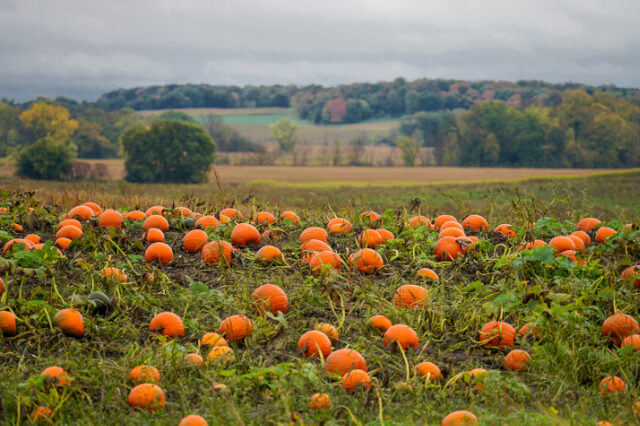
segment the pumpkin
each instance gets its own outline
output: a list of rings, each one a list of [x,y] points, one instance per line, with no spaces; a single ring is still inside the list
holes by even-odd
[[[568,258],[574,262],[578,261],[577,260],[576,256],[577,252],[574,250],[567,250],[560,252],[560,256],[561,255]]]
[[[327,224],[326,228],[329,233],[336,234],[346,234],[352,231],[352,225],[347,219],[341,218],[333,218]]]
[[[404,324],[395,324],[388,328],[383,337],[383,339],[385,346],[389,346],[393,342],[397,342],[403,349],[407,349],[409,347],[414,348],[418,346],[419,342],[418,337],[414,330],[410,327]]]
[[[442,224],[440,228],[440,232],[444,231],[445,229],[454,228],[464,232],[464,227],[459,223],[455,220],[451,220],[446,222]]]
[[[223,215],[230,219],[243,220],[243,216],[242,213],[238,210],[234,208],[225,208],[218,213],[221,215]]]
[[[156,228],[150,228],[147,232],[143,234],[143,241],[149,242],[150,243],[161,242],[161,243],[165,241],[165,237],[163,232],[160,229]]]
[[[462,224],[463,228],[468,229],[472,229],[476,231],[488,231],[489,227],[487,220],[483,216],[472,214],[463,219]]]
[[[495,228],[494,232],[497,233],[501,234],[509,238],[513,238],[518,236],[516,232],[512,230],[512,225],[510,224],[500,224]]]
[[[153,215],[147,217],[144,221],[142,226],[145,231],[151,228],[155,228],[159,229],[164,232],[169,231],[169,223],[165,217],[157,215]]]
[[[279,286],[272,284],[264,284],[254,290],[252,297],[254,302],[254,306],[258,312],[268,311],[275,315],[279,312],[286,313],[289,308],[289,303],[287,295]]]
[[[259,231],[252,225],[247,223],[238,223],[233,229],[231,235],[231,241],[233,245],[238,246],[244,247],[250,244],[259,245],[261,238]]]
[[[457,219],[453,216],[445,214],[437,216],[434,220],[433,227],[436,231],[440,231],[443,224],[448,223],[446,222],[452,221],[457,222]]]
[[[357,268],[361,272],[367,274],[373,273],[382,267],[384,263],[382,257],[375,251],[369,248],[365,248],[349,256],[349,263],[353,266]]]
[[[317,227],[309,227],[303,230],[299,238],[300,243],[304,243],[309,240],[314,239],[327,243],[328,239],[328,233],[323,228]]]
[[[98,215],[89,207],[84,205],[80,205],[73,208],[66,214],[67,218],[76,218],[76,217],[80,220],[87,220],[94,216]]]
[[[121,213],[115,210],[111,209],[107,209],[99,216],[98,223],[99,227],[110,227],[121,228],[124,221],[124,219]]]
[[[434,253],[437,259],[441,261],[446,260],[455,260],[463,254],[463,249],[454,237],[449,236],[439,239],[434,247]]]
[[[169,263],[173,260],[173,252],[171,247],[163,242],[153,242],[145,251],[145,260],[148,264],[152,262],[157,259],[163,266]]]
[[[8,311],[0,311],[0,331],[6,336],[15,336],[17,332],[16,317],[12,312]]]
[[[61,228],[65,226],[70,226],[68,225],[74,226],[81,230],[82,230],[82,225],[78,220],[72,219],[63,219],[57,226],[58,231]]]
[[[415,216],[410,219],[410,226],[415,229],[416,228],[420,227],[425,226],[429,228],[431,227],[431,223],[429,219],[427,217],[423,216]]]
[[[504,364],[507,369],[512,370],[521,371],[525,371],[528,369],[531,358],[530,354],[524,350],[516,349],[511,351],[505,356],[504,360]]]
[[[536,247],[540,247],[548,244],[542,240],[536,239],[534,241],[524,242],[518,245],[518,249],[521,250],[532,250]]]
[[[220,335],[217,333],[211,332],[205,334],[200,341],[201,345],[213,347],[218,346],[228,346],[227,341]]]
[[[395,238],[393,233],[383,228],[380,228],[376,230],[382,239],[382,243],[386,243],[387,241]]]
[[[32,248],[33,247],[33,243],[31,241],[23,239],[12,239],[6,243],[3,249],[3,256],[7,254],[6,253],[16,249],[22,247],[22,250],[28,250]]]
[[[63,250],[66,250],[71,243],[72,242],[71,239],[65,237],[61,237],[56,239],[54,245],[59,248]]]
[[[262,211],[257,213],[255,218],[253,222],[257,224],[266,225],[272,224],[275,222],[275,218],[273,214],[269,212],[265,211]]]
[[[607,227],[604,226],[599,228],[595,236],[595,241],[599,243],[604,243],[608,238],[617,233],[613,228]]]
[[[41,241],[41,237],[36,234],[30,234],[26,236],[25,237],[24,239],[29,241],[33,243],[34,244],[39,244]]]
[[[128,279],[127,275],[120,270],[121,269],[111,267],[107,267],[102,271],[102,275],[107,278],[112,280],[116,280],[126,282]]]
[[[533,322],[529,322],[524,325],[518,330],[517,335],[521,337],[526,336],[530,331],[533,335],[537,337],[539,333],[539,329]]]
[[[574,232],[569,235],[571,236],[575,236],[579,238],[583,241],[585,247],[591,244],[591,239],[589,235],[584,231],[580,230]]]
[[[183,361],[184,365],[188,367],[195,367],[203,365],[204,360],[203,359],[199,354],[195,353],[189,353],[184,356]]]
[[[292,223],[291,224],[295,225],[299,224],[300,220],[299,216],[294,212],[292,211],[285,211],[280,214],[280,220],[283,221],[288,220]]]
[[[332,342],[337,342],[339,337],[337,329],[332,325],[327,323],[321,323],[316,326],[316,330],[323,332]]]
[[[183,246],[184,250],[190,253],[195,253],[201,251],[204,246],[208,241],[208,236],[206,232],[202,230],[196,229],[198,230],[192,230],[186,233],[183,239]]]
[[[366,224],[367,222],[371,225],[376,224],[374,223],[378,222],[382,225],[382,220],[381,215],[374,211],[368,211],[360,214],[360,221]]]
[[[601,333],[603,337],[610,338],[614,340],[618,345],[625,338],[630,335],[640,332],[640,328],[636,320],[631,316],[621,313],[616,313],[605,320],[601,328]]]
[[[154,382],[158,382],[162,379],[160,373],[155,367],[148,365],[140,365],[135,367],[129,372],[128,377],[131,381],[137,384],[143,383]]]
[[[309,404],[309,408],[314,409],[327,408],[331,406],[331,401],[329,395],[325,393],[319,394],[321,393],[314,393],[311,397]]]
[[[339,272],[341,268],[341,262],[340,258],[338,254],[332,251],[320,251],[318,252],[313,252],[310,259],[309,264],[312,273],[316,274],[324,270],[325,265],[330,265],[329,270],[333,272]]]
[[[585,232],[589,232],[595,227],[601,223],[600,219],[589,217],[581,220],[577,223],[577,229]]]
[[[600,381],[598,388],[599,392],[603,395],[614,393],[626,393],[626,386],[624,381],[620,377],[616,376],[607,376]]]
[[[215,216],[206,215],[201,217],[195,222],[195,227],[200,228],[205,230],[211,228],[216,228],[220,226],[220,222],[218,220]]]
[[[250,320],[245,315],[233,315],[223,320],[220,325],[218,331],[227,339],[235,341],[239,341],[243,339],[247,336],[252,336],[252,325]]]
[[[40,373],[40,376],[47,376],[49,377],[48,381],[55,386],[63,387],[71,384],[71,379],[69,375],[65,370],[60,367],[56,366],[48,367]]]
[[[183,217],[191,217],[193,214],[192,210],[186,207],[180,206],[175,208],[179,214],[180,215]]]
[[[416,278],[429,278],[435,281],[439,280],[439,276],[436,272],[429,268],[420,268],[416,274]]]
[[[583,240],[579,237],[575,235],[568,235],[568,238],[570,238],[574,245],[576,251],[585,252],[585,244]]]
[[[151,411],[156,409],[165,407],[165,396],[163,390],[158,385],[147,383],[136,385],[130,392],[128,398],[128,402],[131,407],[146,409]]]
[[[147,215],[143,212],[139,210],[135,210],[124,213],[124,218],[131,221],[141,221],[145,219]]]
[[[431,362],[422,362],[414,367],[415,374],[427,380],[432,381],[438,380],[443,377],[441,371],[438,366]]]
[[[464,410],[459,410],[450,413],[441,421],[441,426],[454,426],[473,425],[477,425],[478,423],[477,417],[472,413],[468,411]]]
[[[640,350],[640,335],[636,334],[634,334],[624,338],[620,346],[623,348],[627,346],[631,346],[634,352]]]
[[[375,315],[368,319],[368,324],[372,327],[378,330],[382,333],[386,332],[392,325],[391,321],[387,317],[383,315]]]
[[[485,389],[484,383],[488,375],[488,370],[481,368],[476,368],[469,371],[470,380],[471,384],[475,384],[477,390],[481,390]]]
[[[515,329],[509,324],[505,322],[493,321],[489,321],[481,328],[479,340],[481,344],[490,348],[498,348],[503,349],[513,347],[516,334]]]
[[[223,263],[230,266],[232,259],[232,254],[236,251],[231,244],[222,240],[218,240],[216,241],[212,241],[206,244],[202,249],[201,254],[203,262],[207,264],[219,263]]]
[[[556,254],[560,253],[567,250],[575,250],[575,245],[573,241],[569,237],[563,236],[556,236],[550,240],[549,245],[556,249]]]
[[[155,206],[150,207],[145,211],[145,215],[147,216],[158,215],[164,215],[167,210],[164,206],[159,205],[155,205]]]
[[[208,424],[206,420],[202,417],[198,415],[193,414],[185,417],[181,420],[178,426],[208,426]]]
[[[331,352],[332,347],[331,342],[327,335],[320,331],[316,330],[311,330],[303,334],[298,341],[298,349],[302,351],[304,356],[309,357],[313,356],[318,357],[321,353],[323,358],[326,358]]]
[[[406,284],[397,288],[393,298],[393,301],[395,305],[405,308],[410,308],[425,307],[429,299],[428,293],[426,289],[416,285]]]
[[[99,312],[103,312],[107,310],[107,308],[111,305],[111,301],[109,297],[104,293],[100,291],[93,291],[87,298],[88,302],[93,305],[94,309]]]
[[[21,225],[17,223],[13,223],[12,226],[14,230],[20,232],[24,231],[24,227]]]
[[[89,207],[93,212],[95,214],[92,216],[100,216],[103,212],[101,208],[97,203],[93,202],[86,202],[81,205]]]
[[[369,376],[367,372],[360,369],[354,369],[344,374],[342,381],[342,386],[349,392],[353,392],[358,385],[362,385],[362,386],[367,388],[371,387],[371,384]]]
[[[320,240],[310,239],[305,242],[301,247],[301,251],[304,253],[302,258],[305,263],[310,263],[312,256],[312,252],[319,251],[332,251],[332,248],[326,243]]]
[[[283,261],[283,255],[280,249],[271,245],[267,245],[260,248],[256,254],[257,259],[265,263],[273,262],[277,260]]]
[[[221,224],[230,223],[232,219],[223,214],[219,214],[219,221]]]
[[[165,336],[174,337],[183,337],[185,332],[182,320],[175,314],[171,312],[163,312],[154,316],[149,325],[149,331],[158,331]]]
[[[53,319],[53,324],[62,330],[65,335],[76,337],[83,337],[85,330],[82,315],[77,310],[70,308],[64,309],[57,312]]]
[[[448,227],[450,228],[446,228],[442,229],[438,235],[438,240],[439,240],[445,237],[453,237],[455,238],[464,237],[465,235],[464,231],[460,229],[453,227]]]
[[[622,271],[621,275],[621,279],[625,280],[631,284],[635,285],[636,288],[640,288],[640,264],[630,266]]]
[[[360,234],[359,239],[359,243],[361,247],[371,248],[375,249],[379,245],[383,243],[383,239],[377,231],[372,229],[367,229]]]
[[[51,417],[52,413],[52,411],[49,407],[43,406],[38,406],[32,413],[30,417],[30,419],[32,423],[36,423],[40,421],[40,420],[44,420]]]
[[[210,351],[206,357],[211,361],[222,361],[220,362],[233,361],[235,357],[232,349],[228,346],[214,346]]]
[[[56,233],[55,238],[67,238],[71,240],[78,238],[83,235],[83,231],[76,227],[71,225],[67,225],[59,229]]]
[[[359,369],[368,372],[366,362],[360,353],[352,349],[344,348],[332,352],[325,360],[325,368],[328,372],[342,376],[352,369]]]

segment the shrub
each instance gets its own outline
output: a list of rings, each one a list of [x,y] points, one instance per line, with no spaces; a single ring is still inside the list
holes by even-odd
[[[75,146],[63,141],[58,141],[50,137],[44,137],[33,144],[23,149],[18,158],[17,163],[17,172],[18,176],[35,179],[54,180],[59,180],[70,174],[76,154]]]

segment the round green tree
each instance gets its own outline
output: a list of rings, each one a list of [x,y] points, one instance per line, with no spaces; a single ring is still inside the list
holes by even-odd
[[[51,137],[47,136],[24,148],[18,157],[16,173],[20,176],[35,179],[54,180],[58,180],[68,175],[71,170],[72,164],[76,156],[76,150],[75,146],[65,141],[57,140]]]
[[[216,144],[201,125],[178,121],[158,120],[147,127],[140,125],[127,129],[122,135],[120,140],[125,161],[126,180],[130,182],[162,182],[195,183],[203,182],[211,165],[215,161]]]

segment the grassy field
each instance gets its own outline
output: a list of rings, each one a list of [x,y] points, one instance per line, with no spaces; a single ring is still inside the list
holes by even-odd
[[[83,235],[57,258],[55,250],[7,252],[0,262],[4,280],[0,311],[10,310],[17,316],[17,335],[0,337],[0,424],[25,424],[38,405],[50,407],[54,424],[177,424],[187,414],[200,414],[212,424],[439,424],[451,410],[471,410],[483,425],[595,424],[602,419],[617,425],[638,423],[631,408],[640,396],[640,352],[619,348],[599,332],[604,319],[618,310],[639,319],[638,288],[619,277],[624,268],[640,262],[640,205],[640,170],[584,176],[540,177],[498,182],[428,182],[405,179],[401,185],[332,183],[244,182],[201,185],[134,185],[121,182],[75,183],[4,180],[0,204],[9,211],[0,217],[2,241],[36,232],[44,241],[52,241],[62,214],[81,202],[94,201],[104,208],[133,209],[155,205],[186,206],[205,215],[233,206],[249,221],[262,209],[276,214],[292,208],[301,218],[300,224],[285,222],[257,226],[264,236],[258,246],[238,247],[229,266],[203,263],[201,256],[184,251],[181,240],[194,223],[169,213],[165,242],[173,248],[173,260],[166,265],[145,262],[142,222],[125,222],[124,228],[107,230],[92,220],[83,222]],[[457,260],[439,261],[433,252],[439,233],[424,226],[413,229],[405,224],[415,215],[453,214],[460,220],[471,212],[485,216],[492,231],[499,223],[511,223],[518,236],[510,239],[494,232],[466,231],[480,241]],[[335,325],[339,336],[332,349],[352,348],[363,355],[372,385],[347,392],[339,377],[327,372],[325,358],[306,358],[298,348],[298,338],[321,322]],[[347,218],[354,226],[349,234],[329,234],[328,243],[342,260],[340,273],[314,273],[300,259],[300,234],[306,226],[324,226],[335,216]],[[576,254],[581,263],[554,254],[554,248],[520,251],[517,244],[535,238],[546,240],[575,231],[575,222],[586,216],[597,216],[619,233]],[[478,332],[487,321],[502,320],[518,328],[531,321],[536,331],[515,339],[515,347],[527,351],[532,358],[526,372],[505,369],[504,358],[511,348],[485,348]],[[360,220],[359,213],[371,209],[383,214],[381,226],[391,231],[396,237],[375,248],[385,264],[373,274],[363,274],[347,259],[360,248],[358,236],[370,223]],[[167,407],[153,411],[130,408],[126,399],[135,384],[126,377],[132,368],[143,363],[158,368]],[[252,336],[230,343],[235,358],[227,361],[208,360],[209,351],[199,340],[207,332],[217,332],[222,319],[235,314],[245,314],[253,324]],[[386,315],[393,324],[406,324],[414,330],[419,341],[416,347],[385,346],[381,334],[367,324],[373,314]],[[289,311],[275,315],[256,312],[251,293],[265,282],[278,285],[288,294]],[[152,317],[163,310],[178,314],[185,326],[184,337],[170,338],[148,328]],[[83,315],[85,331],[82,337],[65,336],[52,320],[59,309],[73,307]],[[393,302],[398,287],[412,283],[429,291],[425,308],[405,308]],[[72,384],[57,387],[39,373],[53,364],[68,372]],[[603,395],[597,390],[601,379],[614,374],[626,382],[625,392]],[[429,381],[414,374],[414,367],[423,360],[435,363],[442,371],[442,379]],[[257,261],[258,247],[271,244],[282,250],[283,261],[270,264]],[[234,222],[208,230],[208,240],[230,240]],[[112,299],[105,311],[96,310],[87,298],[94,291],[102,291]],[[327,409],[310,409],[309,400],[315,392],[327,393],[333,404]],[[109,279],[101,273],[106,266],[118,268],[128,275],[124,281]],[[431,267],[440,277],[436,281],[416,279],[417,269]],[[198,353],[206,360],[199,368],[185,364],[185,354]],[[472,379],[468,371],[482,367],[488,372]],[[635,223],[635,228],[623,230],[624,223]],[[12,223],[21,224],[25,229],[17,232]]]

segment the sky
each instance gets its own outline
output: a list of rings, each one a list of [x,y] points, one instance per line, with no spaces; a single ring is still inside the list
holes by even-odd
[[[342,83],[388,81],[397,77],[516,81],[522,79],[640,87],[640,1],[634,0],[499,0],[261,0],[55,0],[0,0],[0,96],[23,101],[39,96],[62,96],[91,101],[110,90],[168,83],[205,83],[217,85],[308,84],[336,85]]]

